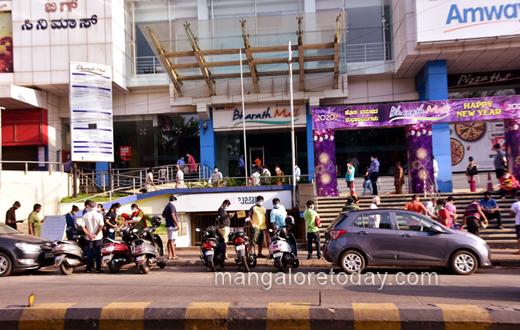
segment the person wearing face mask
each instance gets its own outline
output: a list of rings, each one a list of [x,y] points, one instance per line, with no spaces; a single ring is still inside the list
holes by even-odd
[[[516,254],[520,254],[520,194],[515,195],[517,201],[512,205],[510,211],[510,215],[515,217],[515,230],[518,242],[518,246],[519,250],[517,252],[513,252]]]
[[[37,236],[39,237],[41,234],[41,224],[46,220],[44,219],[40,219],[39,215],[42,206],[39,204],[35,204],[33,207],[33,211],[29,214],[28,218],[29,232],[30,235]]]
[[[121,206],[120,203],[115,203],[111,205],[111,206],[108,213],[106,214],[105,221],[105,225],[104,234],[111,239],[115,239],[115,231],[119,230],[118,217],[118,211]],[[110,229],[114,229],[114,232],[110,232]]]
[[[281,178],[285,175],[284,172],[280,169],[279,165],[276,165],[275,170],[276,175],[277,177],[276,181],[276,185],[283,185],[281,184],[285,183],[285,178]]]
[[[132,214],[129,221],[128,220],[128,224],[133,225],[134,225],[138,232],[137,234],[140,235],[143,229],[147,227],[145,216],[143,211],[139,209],[138,205],[134,203],[135,204],[131,204]]]
[[[271,210],[270,217],[270,223],[271,227],[273,230],[281,226],[285,225],[285,219],[287,216],[287,212],[285,208],[280,202],[279,198],[274,198],[273,201],[273,209]]]
[[[168,247],[168,259],[176,260],[180,258],[176,255],[175,248],[175,241],[178,236],[178,227],[179,229],[178,223],[176,209],[177,198],[174,196],[170,196],[168,204],[163,211],[162,215],[166,221],[166,227],[168,238],[167,249]]]
[[[370,179],[372,186],[372,195],[378,195],[378,190],[377,183],[379,170],[380,164],[376,156],[377,155],[372,155],[371,158],[371,164],[368,170],[370,174]]]
[[[67,229],[66,231],[67,239],[70,240],[74,240],[73,235],[74,231],[78,228],[76,215],[79,211],[79,207],[73,204],[71,212],[67,213],[66,218]]]
[[[104,226],[104,221],[102,215],[96,211],[96,202],[91,201],[87,212],[83,216],[82,218],[78,219],[78,226],[81,227],[85,235],[85,239],[87,240],[87,244],[85,248],[85,253],[87,257],[86,268],[86,273],[90,273],[93,265],[93,258],[96,258],[96,273],[102,273],[101,266],[101,248],[103,235],[102,234],[102,230]]]
[[[381,215],[379,214],[373,214],[368,216],[368,227],[371,228],[379,228],[381,220]],[[376,196],[372,198],[372,203],[369,207],[369,209],[378,209],[380,204],[380,196]]]
[[[252,245],[258,245],[258,258],[266,258],[262,253],[262,248],[264,243],[267,248],[268,246],[267,238],[266,209],[262,205],[264,200],[263,196],[257,196],[256,201],[256,205],[250,208],[248,214],[251,220],[251,224],[253,229]]]
[[[225,242],[226,242],[225,246],[224,251],[226,255],[226,258],[228,258],[227,253],[227,242],[230,231],[231,218],[234,216],[234,213],[228,213],[227,210],[231,204],[229,200],[225,199],[219,208],[218,211],[218,216],[220,217],[219,230],[220,235],[223,237]]]
[[[319,219],[319,215],[314,209],[314,201],[308,200],[306,204],[307,208],[304,212],[304,220],[306,224],[307,239],[308,247],[308,259],[312,258],[313,247],[312,245],[314,241],[317,252],[317,259],[322,260],[323,258],[321,252],[321,247],[319,227],[317,226],[316,219]]]
[[[484,194],[484,198],[480,200],[479,204],[488,221],[491,219],[496,219],[497,221],[497,228],[503,230],[504,228],[502,225],[502,221],[500,211],[498,204],[495,199],[491,198],[491,192],[487,191]]]
[[[223,176],[221,172],[219,172],[219,169],[216,165],[214,168],[214,173],[211,174],[210,177],[212,184],[213,187],[219,187],[222,181]]]

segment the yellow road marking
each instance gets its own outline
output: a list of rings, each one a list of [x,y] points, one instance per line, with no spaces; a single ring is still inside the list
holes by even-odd
[[[308,329],[310,330],[310,303],[269,303],[267,313],[267,330],[301,329],[301,330]]]
[[[354,319],[354,325],[356,330],[377,330],[381,329],[390,330],[401,330],[401,324],[398,308],[392,303],[353,303]]]
[[[230,303],[228,302],[192,302],[187,308],[185,316],[185,329],[202,330],[224,330],[228,328],[228,311]]]
[[[65,314],[68,308],[74,305],[76,303],[44,303],[40,304],[37,304],[32,307],[26,308],[23,312],[19,322],[19,330],[31,330],[35,329],[44,330],[60,330],[64,329],[64,324]]]
[[[142,330],[144,327],[143,321],[144,317],[144,309],[152,302],[135,302],[131,303],[115,302],[106,306],[102,309],[99,322],[100,326],[100,330],[106,329],[109,330],[123,329],[134,330]]]
[[[475,305],[462,305],[440,304],[435,304],[442,309],[445,323],[445,329],[450,330],[455,329],[460,330],[464,330],[468,329],[473,330],[480,330],[489,329],[491,325],[491,321],[489,317],[489,313],[484,309]]]

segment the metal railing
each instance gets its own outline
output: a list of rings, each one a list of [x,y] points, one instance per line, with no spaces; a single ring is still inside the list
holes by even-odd
[[[143,74],[150,74],[165,73],[165,71],[162,66],[161,62],[154,56],[141,56],[136,58],[136,67],[137,73],[138,75]]]
[[[385,61],[392,59],[391,43],[376,43],[354,44],[348,44],[347,42],[346,51],[347,63],[358,62]]]
[[[23,170],[26,174],[30,171],[49,171],[49,173],[56,172],[70,172],[72,168],[72,165],[66,164],[59,162],[50,162],[46,161],[42,162],[38,161],[10,161],[2,160],[0,163],[2,170]],[[13,166],[5,166],[5,164],[10,164]]]

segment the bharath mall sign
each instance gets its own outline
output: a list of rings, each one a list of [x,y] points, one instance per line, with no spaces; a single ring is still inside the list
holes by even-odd
[[[229,127],[231,121],[231,128],[242,124],[244,119],[247,125],[249,126],[280,125],[287,125],[291,124],[291,113],[290,106],[276,104],[275,106],[258,106],[250,108],[246,107],[244,118],[244,111],[232,106],[215,108],[213,114],[215,121],[214,127]],[[305,124],[305,112],[303,112],[303,118],[300,112],[301,105],[293,107],[294,123],[301,125]]]
[[[246,122],[264,123],[275,124],[291,124],[291,114],[290,109],[282,108],[276,108],[273,112],[271,107],[266,108],[268,109],[262,112],[252,113],[246,114],[245,118]],[[242,123],[243,117],[243,111],[235,109],[233,114],[233,118],[232,120],[235,126]],[[294,110],[294,123],[299,119],[299,107]],[[237,124],[236,121],[240,121]],[[272,119],[274,120],[267,120]]]

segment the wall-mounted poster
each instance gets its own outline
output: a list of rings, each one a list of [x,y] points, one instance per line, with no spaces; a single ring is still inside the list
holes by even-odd
[[[13,53],[12,30],[12,23],[11,12],[0,11],[0,73],[13,73]]]
[[[463,122],[454,124],[450,124],[452,163],[452,168],[453,172],[465,172],[469,162],[468,158],[472,156],[479,166],[480,171],[494,171],[494,160],[496,153],[493,149],[494,144],[499,144],[505,148],[505,143],[504,122],[499,122]]]

